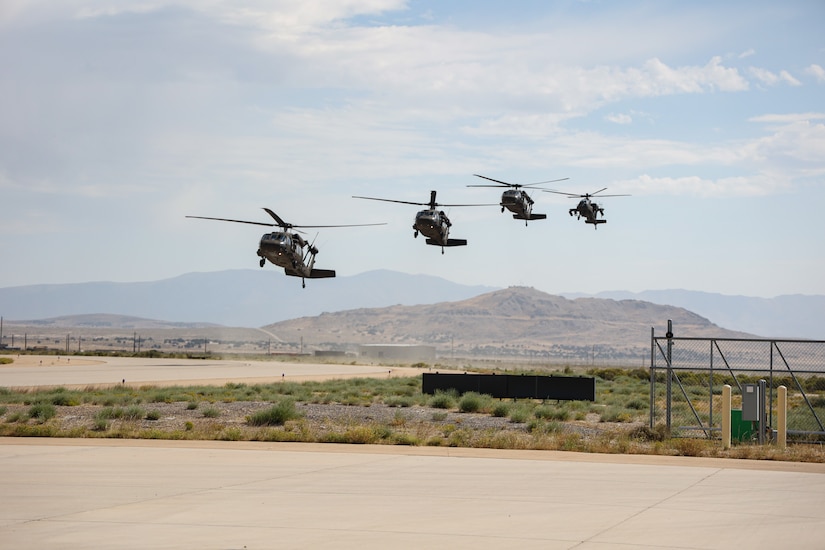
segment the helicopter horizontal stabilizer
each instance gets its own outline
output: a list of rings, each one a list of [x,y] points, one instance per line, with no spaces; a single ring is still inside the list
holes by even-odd
[[[323,269],[312,269],[308,278],[329,278],[336,277],[336,273],[335,270]]]
[[[529,217],[526,217],[522,215],[517,214],[513,214],[513,218],[515,219],[526,220],[533,220],[546,219],[547,215],[545,214],[533,214],[531,213]]]
[[[288,268],[284,269],[286,275],[291,276],[297,277],[314,279],[315,278],[332,278],[337,276],[335,270],[321,269],[311,269],[310,273],[307,275],[299,271]]]
[[[442,243],[437,241],[433,239],[426,239],[426,244],[430,245],[446,247],[464,246],[468,244],[466,239],[448,239],[446,243]]]
[[[595,224],[600,224],[607,223],[607,220],[605,219],[597,219],[593,220],[585,220],[585,223],[592,224],[597,225]]]

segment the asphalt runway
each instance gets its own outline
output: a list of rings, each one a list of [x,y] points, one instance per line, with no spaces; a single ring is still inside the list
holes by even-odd
[[[0,548],[202,548],[213,549],[316,548],[521,548],[605,550],[650,549],[825,548],[825,465],[760,461],[447,448],[233,442],[198,442],[129,440],[0,438]],[[130,372],[130,377],[167,368],[170,381],[191,379],[190,365],[136,363],[43,365],[76,373],[84,382],[69,376],[65,384],[106,384],[89,373]],[[225,371],[245,373],[243,365],[217,363],[207,380],[222,380]],[[343,368],[330,376],[362,375]],[[0,372],[0,386],[6,385],[7,365]],[[54,384],[32,384],[35,378],[20,378],[25,386]]]

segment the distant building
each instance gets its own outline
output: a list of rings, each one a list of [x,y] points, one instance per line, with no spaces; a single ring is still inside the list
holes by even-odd
[[[402,362],[406,363],[421,362],[434,362],[436,357],[436,350],[434,346],[424,345],[398,345],[368,344],[370,345],[358,345],[358,358],[362,361],[366,361],[375,363],[386,362]]]

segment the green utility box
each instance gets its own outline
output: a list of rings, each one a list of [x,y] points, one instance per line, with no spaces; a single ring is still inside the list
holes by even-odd
[[[742,409],[731,409],[731,437],[732,441],[737,441],[742,442],[751,440],[756,432],[753,426],[754,422],[747,420],[742,420]]]

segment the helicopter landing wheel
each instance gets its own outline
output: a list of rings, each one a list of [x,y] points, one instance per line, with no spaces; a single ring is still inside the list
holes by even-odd
[[[305,280],[302,280],[302,288],[305,288],[306,284],[305,286]]]
[[[265,265],[265,259],[263,258],[261,258],[259,262],[260,267],[263,268]]]
[[[419,231],[415,231],[414,234],[414,238],[417,238],[419,233],[417,232]]]

